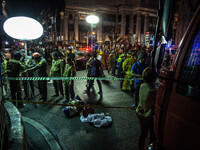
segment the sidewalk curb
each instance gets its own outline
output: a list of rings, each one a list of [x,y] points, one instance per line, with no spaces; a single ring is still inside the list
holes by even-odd
[[[4,105],[5,109],[8,114],[10,122],[10,128],[8,128],[9,132],[8,139],[9,146],[8,144],[9,150],[27,150],[26,135],[25,136],[24,126],[22,120],[22,116],[18,109],[11,103],[9,102],[5,102]]]
[[[34,120],[24,116],[22,117],[23,119],[23,121],[31,125],[42,134],[49,146],[51,150],[62,150],[59,144],[54,137],[43,125],[38,122],[37,122]]]

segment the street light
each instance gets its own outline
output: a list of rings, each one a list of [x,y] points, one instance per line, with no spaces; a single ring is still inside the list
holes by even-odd
[[[93,50],[93,34],[92,36],[93,30],[93,24],[97,24],[99,21],[99,17],[94,15],[90,15],[86,17],[86,21],[91,24],[91,50]]]
[[[43,28],[41,24],[37,21],[31,18],[22,16],[17,16],[19,17],[12,17],[6,20],[3,26],[4,30],[7,34],[13,38],[17,39],[24,40],[25,54],[27,59],[27,40],[31,40],[39,38],[43,33]]]

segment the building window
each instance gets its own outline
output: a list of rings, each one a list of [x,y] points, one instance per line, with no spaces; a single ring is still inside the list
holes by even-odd
[[[91,27],[87,24],[88,25],[83,25],[79,24],[79,32],[85,32],[86,33],[90,31],[91,29]]]
[[[129,34],[129,29],[130,31],[129,27],[130,29],[129,23],[130,19],[130,15],[126,15],[126,34],[125,32],[126,35]]]
[[[68,27],[68,31],[74,31],[74,25],[73,24],[69,24]]]
[[[121,15],[118,15],[118,22],[121,22]]]
[[[185,96],[190,97],[194,99],[199,100],[200,96],[200,25],[195,35],[191,41],[186,55],[185,54],[184,62],[179,77],[180,82],[178,84],[177,89],[177,93],[181,94]]]
[[[69,14],[69,19],[73,19],[73,15],[71,14]]]
[[[152,16],[150,16],[149,19],[149,27],[148,28],[150,33],[153,34],[154,34],[156,30],[157,18]]]

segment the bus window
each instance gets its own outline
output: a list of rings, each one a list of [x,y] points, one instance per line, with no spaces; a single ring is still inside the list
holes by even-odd
[[[181,94],[185,96],[190,97],[194,99],[200,100],[199,97],[200,99],[200,29],[198,29],[196,33],[197,33],[191,41],[190,46],[189,44],[189,49],[186,53],[181,71],[179,75],[179,79],[180,81],[178,84],[177,89],[177,93]]]

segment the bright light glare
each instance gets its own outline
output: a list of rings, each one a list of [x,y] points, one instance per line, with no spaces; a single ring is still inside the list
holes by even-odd
[[[98,17],[94,15],[91,15],[86,17],[86,21],[91,24],[97,24],[99,21],[99,17]]]
[[[31,18],[22,16],[18,16],[20,17],[13,17],[6,20],[3,26],[4,30],[7,34],[13,38],[23,40],[30,40],[39,38],[43,33],[43,28],[41,24],[37,21]]]

